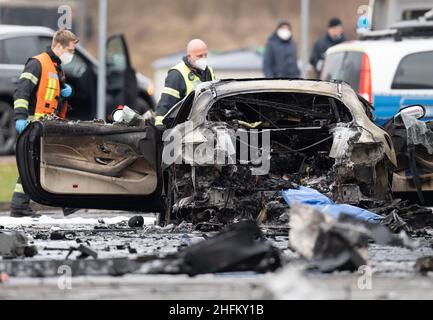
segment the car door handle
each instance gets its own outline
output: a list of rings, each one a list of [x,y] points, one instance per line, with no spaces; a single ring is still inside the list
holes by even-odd
[[[95,157],[95,162],[97,162],[99,164],[103,165],[107,165],[113,161],[115,160],[113,159],[109,159],[105,158]]]

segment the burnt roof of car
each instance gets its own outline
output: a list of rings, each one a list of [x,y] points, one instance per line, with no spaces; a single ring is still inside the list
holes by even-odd
[[[339,80],[321,80],[315,79],[295,78],[228,78],[224,79],[219,79],[215,82],[213,82],[214,85],[223,84],[225,84],[231,82],[242,82],[263,81],[274,81],[278,80],[278,81],[282,80],[293,81],[303,81],[307,82],[330,83],[336,84],[341,83],[346,83],[345,81]]]
[[[303,82],[307,85],[324,83],[322,84],[331,84],[335,85],[340,84],[344,84],[350,86],[347,82],[339,80],[320,80],[314,79],[292,78],[248,78],[232,79],[223,79],[210,82],[206,82],[201,84],[201,92],[208,90],[212,90],[213,89],[217,91],[221,89],[225,86],[234,83],[238,84],[240,83],[263,82],[270,82],[279,81],[277,82],[284,81]],[[337,90],[339,90],[337,85],[334,90],[327,90],[329,93],[340,94],[342,93]]]
[[[263,80],[267,81],[280,80],[301,81],[322,82],[339,83],[344,81],[338,80],[323,80],[315,79],[295,78],[226,78],[224,79],[220,79],[219,78],[218,83],[227,82],[238,81],[236,82],[251,81],[263,81]]]

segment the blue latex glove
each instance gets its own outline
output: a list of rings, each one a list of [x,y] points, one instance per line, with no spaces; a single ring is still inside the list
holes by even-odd
[[[21,134],[24,130],[28,124],[28,121],[23,119],[18,119],[20,120],[16,120],[16,124],[15,126],[18,133]]]
[[[63,89],[61,89],[61,96],[64,98],[70,97],[72,94],[72,87],[70,85],[66,84],[65,84]]]

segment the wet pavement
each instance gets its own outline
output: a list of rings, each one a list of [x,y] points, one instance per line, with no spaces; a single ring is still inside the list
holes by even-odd
[[[58,270],[58,275],[44,278],[26,277],[10,277],[8,281],[0,284],[0,299],[16,298],[20,299],[51,298],[74,299],[78,298],[91,299],[262,299],[314,299],[318,298],[331,299],[433,299],[433,275],[422,276],[416,273],[414,267],[417,258],[433,255],[432,240],[424,238],[417,239],[421,245],[415,250],[370,244],[368,248],[368,268],[362,269],[359,273],[337,272],[326,274],[305,270],[305,261],[296,253],[288,248],[288,236],[284,230],[279,229],[265,228],[264,233],[271,242],[282,251],[284,267],[275,273],[258,274],[251,272],[237,272],[202,275],[191,277],[184,275],[151,275],[138,272],[118,277],[106,275],[94,275],[78,276],[66,279],[64,274]],[[32,238],[32,243],[38,247],[39,253],[31,258],[18,258],[10,260],[0,260],[0,269],[3,263],[17,261],[29,263],[40,261],[63,261],[71,248],[83,244],[97,252],[97,259],[125,258],[134,259],[139,257],[154,256],[162,257],[177,252],[195,242],[201,241],[216,233],[207,233],[172,227],[161,228],[154,225],[155,217],[151,214],[141,214],[145,220],[143,228],[131,229],[126,222],[137,213],[90,210],[79,212],[65,218],[61,212],[44,212],[40,219],[24,218],[10,218],[7,212],[0,213],[0,225],[6,229],[23,231]],[[51,231],[59,230],[69,232],[68,239],[58,240],[50,240]],[[75,251],[69,256],[69,260],[76,260],[80,252]],[[85,261],[89,261],[94,258],[88,257]]]

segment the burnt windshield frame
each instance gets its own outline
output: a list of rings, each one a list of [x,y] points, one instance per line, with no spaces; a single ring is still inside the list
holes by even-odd
[[[183,101],[181,106],[179,108],[172,124],[173,126],[184,122],[188,120],[190,113],[191,112],[195,96],[195,91],[192,91]]]

